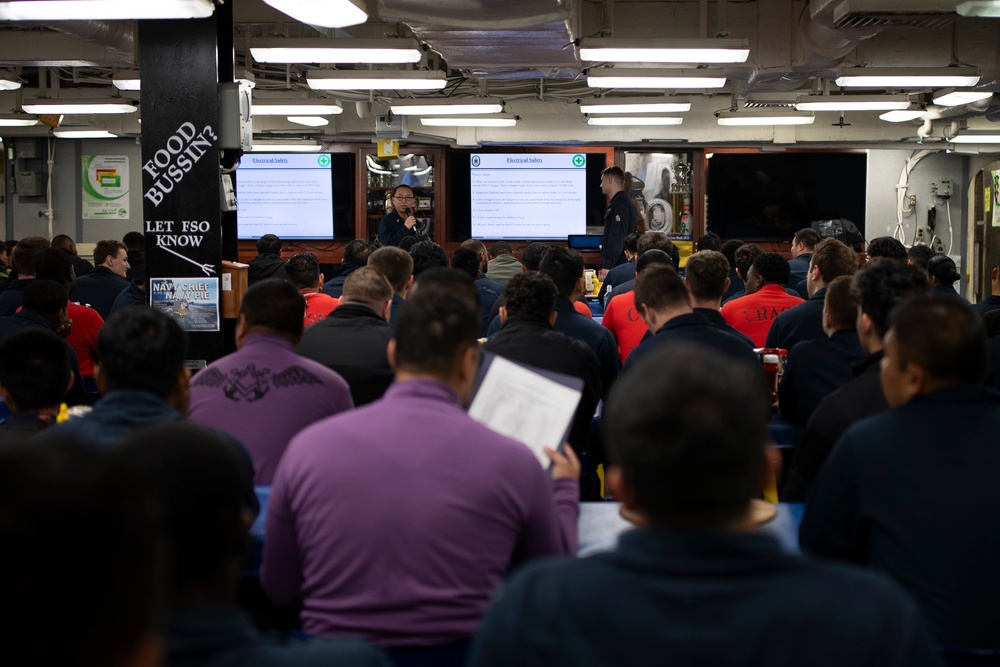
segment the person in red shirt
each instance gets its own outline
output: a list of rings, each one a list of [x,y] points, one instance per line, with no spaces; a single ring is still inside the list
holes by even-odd
[[[619,355],[623,364],[628,355],[641,341],[648,332],[648,327],[636,306],[634,290],[612,297],[605,310],[602,323],[613,334],[618,345]],[[668,254],[662,250],[646,250],[636,262],[636,275],[650,266],[657,264],[667,264],[673,267],[673,262]]]
[[[325,277],[320,271],[318,259],[311,253],[306,252],[296,254],[286,262],[285,267],[286,280],[300,290],[306,301],[306,307],[303,324],[307,327],[324,319],[339,305],[339,299],[320,292]]]
[[[778,253],[764,253],[755,258],[746,276],[746,296],[731,300],[722,306],[721,313],[728,324],[751,338],[756,347],[763,347],[772,323],[780,313],[803,302],[803,299],[788,294],[785,287],[791,275],[788,261]]]

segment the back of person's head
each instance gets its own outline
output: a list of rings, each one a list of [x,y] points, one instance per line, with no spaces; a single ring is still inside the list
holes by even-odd
[[[491,245],[489,249],[489,254],[490,258],[495,258],[504,255],[512,255],[512,248],[506,241],[498,241]]]
[[[95,266],[101,266],[110,258],[116,258],[121,250],[127,250],[125,244],[119,241],[112,239],[97,241],[94,251],[94,262]]]
[[[304,327],[305,299],[294,285],[279,278],[270,278],[256,283],[245,292],[240,309],[240,316],[251,329],[262,329],[283,335],[295,342],[301,338]]]
[[[145,236],[140,232],[136,231],[132,231],[125,234],[122,240],[129,252],[145,250]]]
[[[235,586],[239,560],[246,550],[248,529],[252,520],[251,508],[247,507],[242,464],[232,442],[217,432],[192,423],[176,421],[158,424],[133,432],[113,454],[118,465],[131,471],[140,479],[159,502],[162,526],[170,559],[171,582],[174,595],[197,591],[223,597],[209,602],[228,602],[225,586]]]
[[[620,184],[623,184],[625,180],[625,175],[622,169],[615,165],[605,168],[602,172],[602,176],[605,176],[615,181]]]
[[[855,251],[837,239],[828,238],[817,243],[813,250],[813,254],[810,260],[810,268],[818,267],[822,275],[822,279],[828,284],[836,278],[844,275],[851,276],[856,275],[858,268],[858,257]]]
[[[22,306],[26,310],[31,310],[46,316],[52,316],[67,308],[68,294],[62,285],[52,280],[37,280],[25,287]]]
[[[347,265],[358,267],[366,265],[369,259],[371,253],[374,249],[373,245],[368,241],[364,239],[354,239],[346,245],[344,252],[344,258],[343,263]]]
[[[656,265],[665,265],[673,267],[674,265],[672,260],[668,253],[657,249],[652,249],[640,255],[636,261],[636,271],[637,275],[642,272],[648,267]]]
[[[468,247],[459,247],[455,251],[452,257],[451,264],[452,268],[461,271],[474,280],[478,279],[481,271],[481,258],[478,252]]]
[[[413,262],[413,274],[415,278],[425,271],[435,268],[448,268],[449,262],[447,254],[441,246],[430,240],[424,240],[412,246],[410,252]]]
[[[15,332],[0,343],[0,384],[13,411],[36,411],[58,406],[67,392],[72,372],[65,341],[53,332],[38,328],[33,328]]]
[[[938,255],[933,257],[928,262],[927,267],[928,277],[937,279],[938,283],[942,285],[948,286],[952,285],[961,278],[961,276],[954,261],[948,255]]]
[[[377,271],[387,279],[395,292],[402,292],[413,273],[414,264],[412,256],[404,249],[392,246],[386,246],[376,250],[369,256],[367,266]]]
[[[637,255],[637,245],[640,234],[633,232],[625,236],[624,241],[624,249],[632,255]]]
[[[929,260],[934,256],[934,252],[928,245],[915,245],[907,250],[907,258],[909,263],[919,268],[926,274]]]
[[[635,302],[637,308],[644,306],[649,309],[658,312],[673,308],[686,307],[690,308],[690,295],[683,281],[673,266],[659,265],[647,267],[637,275],[634,292]]]
[[[35,262],[37,279],[54,281],[68,287],[73,282],[75,274],[70,256],[65,251],[52,247],[43,249],[36,257]]]
[[[790,279],[791,275],[789,262],[781,255],[777,253],[769,253],[765,252],[760,254],[753,259],[751,266],[764,281],[765,284],[771,284],[786,285]]]
[[[879,258],[867,263],[854,279],[859,292],[860,311],[868,316],[872,322],[875,333],[881,338],[888,331],[890,314],[895,307],[908,298],[925,294],[930,290],[926,275],[914,266],[901,267],[896,261]]]
[[[307,252],[294,254],[285,264],[285,271],[286,279],[299,290],[316,288],[319,283],[321,273],[318,259],[314,254]]]
[[[742,240],[735,239],[731,239],[723,242],[720,250],[726,257],[726,258],[729,263],[730,268],[737,268],[736,256],[737,250],[745,244]]]
[[[51,239],[51,247],[67,251],[71,251],[75,246],[75,241],[69,236],[65,234],[58,234]]]
[[[524,316],[539,320],[548,321],[554,311],[558,290],[552,279],[547,275],[538,271],[519,273],[511,279],[504,288],[503,294],[505,301],[505,307],[508,317],[515,316]]]
[[[907,251],[904,245],[896,238],[889,236],[882,236],[871,239],[868,243],[867,248],[867,255],[871,258],[879,257],[899,260],[904,261],[907,259]]]
[[[152,497],[137,479],[114,471],[106,455],[73,443],[51,440],[0,451],[0,588],[3,592],[0,620],[4,635],[4,651],[13,665],[36,666],[120,667],[155,664],[163,603],[163,557]],[[55,629],[50,621],[55,607],[64,621]]]
[[[403,237],[400,241],[398,247],[404,251],[409,252],[411,248],[421,242],[427,240],[426,238],[418,235],[409,235]]]
[[[726,290],[729,268],[729,264],[726,258],[722,253],[715,250],[701,250],[688,258],[685,270],[685,277],[689,285],[692,296],[699,301],[712,301],[720,299]]]
[[[810,227],[799,230],[794,234],[792,244],[796,245],[800,243],[804,245],[807,251],[811,252],[820,241],[821,238],[818,232]]]
[[[45,238],[34,236],[29,236],[18,241],[12,252],[12,256],[13,268],[17,270],[20,277],[32,277],[36,275],[36,261],[39,254],[46,248],[50,247],[49,241]]]
[[[369,266],[359,268],[347,276],[344,283],[341,300],[341,304],[357,304],[365,306],[379,313],[387,301],[391,299],[394,289],[387,278],[370,262]],[[374,252],[371,260],[374,260],[376,254],[385,250],[399,250],[398,248],[386,247]]]
[[[475,286],[465,274],[453,269],[435,269],[426,272],[399,311],[394,338],[396,367],[398,371],[425,373],[441,377],[447,377],[453,374],[467,348],[478,345],[481,315]]]
[[[746,280],[750,268],[757,257],[765,253],[764,249],[759,244],[747,243],[738,247],[735,252],[735,267],[740,275]]]
[[[986,335],[981,319],[969,306],[957,300],[924,295],[903,301],[890,315],[890,330],[898,355],[898,368],[903,369],[910,363],[923,369],[935,385],[976,385],[982,383],[989,366],[989,358]]]
[[[637,253],[640,258],[648,250],[661,250],[672,256],[674,245],[666,233],[647,231],[638,237],[637,246]]]
[[[577,251],[569,248],[555,247],[544,256],[539,266],[539,271],[552,279],[556,286],[560,297],[569,298],[577,288],[584,272],[584,257]]]
[[[760,487],[764,469],[770,402],[752,368],[739,364],[732,364],[698,344],[679,341],[654,351],[637,363],[634,371],[624,375],[614,386],[604,416],[603,429],[612,462],[620,468],[623,481],[639,510],[655,525],[705,526],[720,525],[743,516]]]
[[[148,391],[165,400],[170,396],[184,367],[184,361],[187,350],[187,340],[184,332],[172,316],[146,306],[135,306],[117,312],[111,315],[98,335],[98,350],[101,361],[98,371],[108,391],[127,389]]]
[[[273,234],[264,234],[256,241],[256,247],[259,254],[280,254],[281,248],[281,242],[280,238]]]
[[[460,244],[459,248],[466,248],[474,251],[481,256],[487,254],[485,245],[479,239],[467,239]]]
[[[553,248],[550,244],[539,242],[532,242],[526,247],[522,253],[522,263],[526,271],[537,271],[544,255]]]
[[[828,314],[832,328],[836,331],[855,331],[860,295],[855,282],[855,278],[851,276],[840,276],[828,285],[824,301],[824,309]]]
[[[715,232],[707,232],[698,239],[697,244],[697,251],[720,251],[722,246],[721,238]]]

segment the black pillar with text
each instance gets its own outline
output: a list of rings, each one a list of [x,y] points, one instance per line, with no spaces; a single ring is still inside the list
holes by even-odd
[[[196,369],[223,355],[221,304],[222,217],[220,202],[220,176],[217,25],[215,16],[204,19],[139,21],[142,130],[142,176],[144,227],[148,275],[148,298],[151,305],[175,317],[189,335],[188,365]]]

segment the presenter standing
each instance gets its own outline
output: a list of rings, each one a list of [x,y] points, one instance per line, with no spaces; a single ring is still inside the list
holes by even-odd
[[[627,235],[636,232],[637,222],[637,212],[636,208],[624,190],[624,173],[619,166],[611,166],[602,171],[601,184],[602,193],[610,199],[604,218],[604,229],[601,248],[602,270],[607,270],[627,261],[624,251],[624,240]]]
[[[394,189],[392,194],[393,210],[383,217],[379,224],[378,231],[379,240],[382,246],[398,246],[404,237],[416,234],[415,229],[417,221],[413,214],[416,207],[416,200],[412,188],[407,185],[399,185]]]

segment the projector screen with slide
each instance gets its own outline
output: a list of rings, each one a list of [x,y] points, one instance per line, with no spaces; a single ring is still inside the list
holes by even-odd
[[[334,239],[334,194],[331,156],[327,154],[250,154],[243,156],[237,172],[238,226],[240,238],[253,239],[269,233],[284,239]]]
[[[469,158],[471,237],[483,239],[518,238],[530,240],[547,239],[565,239],[568,235],[587,234],[587,155],[583,153],[472,153]]]

